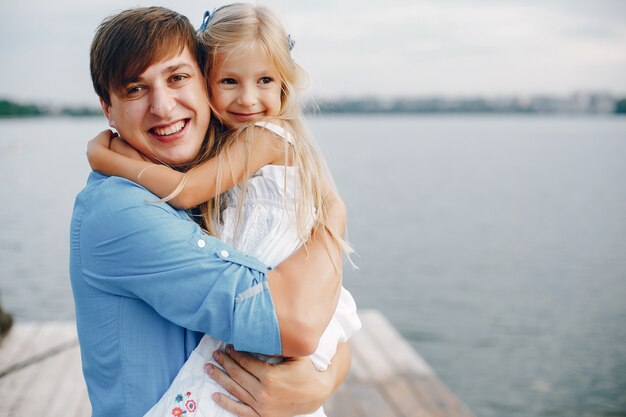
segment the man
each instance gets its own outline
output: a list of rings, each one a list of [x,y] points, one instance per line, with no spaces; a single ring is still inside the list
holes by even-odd
[[[70,271],[83,366],[94,416],[141,416],[158,401],[204,333],[233,344],[236,349],[273,355],[304,356],[315,350],[318,340],[334,311],[340,288],[340,273],[334,269],[331,257],[341,256],[325,249],[326,232],[316,233],[307,246],[270,271],[258,261],[236,251],[203,232],[186,214],[167,205],[150,203],[157,198],[138,185],[124,179],[91,173],[87,185],[76,198],[71,227]],[[161,7],[129,9],[105,20],[98,29],[91,47],[91,71],[93,83],[109,123],[135,148],[151,160],[181,167],[191,162],[202,149],[210,117],[207,93],[193,27],[185,17]],[[235,351],[217,355],[226,372],[210,366],[208,373],[243,403],[219,395],[217,402],[239,416],[287,416],[311,412],[319,407],[346,376],[349,364],[349,349],[342,343],[328,372],[316,372],[308,359],[299,359],[274,367]],[[344,229],[342,209],[338,209],[335,226],[340,230]]]

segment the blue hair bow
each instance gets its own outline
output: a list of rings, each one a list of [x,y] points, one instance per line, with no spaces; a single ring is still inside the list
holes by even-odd
[[[287,35],[288,43],[288,47],[289,51],[292,51],[294,48],[295,44],[295,40],[292,38],[290,34]]]
[[[215,8],[213,12],[205,11],[204,16],[203,14],[202,22],[198,30],[197,29],[197,33],[200,33],[204,31],[207,27],[209,22],[213,16],[215,12]]]

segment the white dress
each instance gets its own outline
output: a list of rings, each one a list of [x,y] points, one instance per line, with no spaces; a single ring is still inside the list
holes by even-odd
[[[255,257],[271,267],[276,266],[301,246],[295,221],[294,201],[299,183],[299,175],[294,167],[267,165],[259,170],[248,180],[246,194],[239,214],[239,201],[242,185],[237,185],[227,192],[224,199],[225,207],[222,212],[223,227],[221,233],[221,239],[235,248]],[[224,343],[206,334],[187,360],[162,398],[144,417],[233,417],[234,415],[218,406],[212,399],[212,393],[220,392],[230,395],[206,374],[205,367],[207,361],[218,366],[212,357],[214,351],[225,347]],[[338,342],[347,340],[360,329],[361,324],[357,314],[356,305],[350,293],[342,287],[337,309],[322,336],[317,351],[309,357],[318,371],[326,370],[335,353]],[[291,142],[288,133],[280,126],[259,121],[258,125],[271,130],[284,140]],[[326,417],[323,407],[307,416]],[[275,361],[280,359],[260,356],[264,360]],[[314,219],[312,208],[311,226]]]

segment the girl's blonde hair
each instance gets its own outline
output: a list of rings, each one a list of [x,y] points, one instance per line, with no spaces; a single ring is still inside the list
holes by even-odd
[[[259,47],[265,52],[274,66],[281,83],[281,107],[278,115],[272,119],[280,119],[283,126],[293,137],[292,145],[285,144],[285,161],[291,161],[298,171],[300,182],[296,188],[295,204],[296,222],[300,239],[304,243],[309,239],[311,232],[311,207],[315,208],[316,221],[312,232],[325,229],[329,231],[333,241],[347,254],[353,252],[350,247],[328,224],[329,210],[324,193],[330,187],[334,187],[323,157],[317,149],[305,124],[298,92],[306,76],[304,72],[293,60],[290,51],[293,44],[277,17],[266,7],[241,3],[236,3],[220,7],[214,11],[205,27],[198,33],[199,47],[206,60],[204,67],[206,79],[210,83],[212,71],[220,71],[215,66],[218,55],[244,51]],[[234,131],[215,134],[215,140],[207,147],[205,155],[201,159],[217,156],[221,164],[228,164],[227,148],[234,140],[244,140],[249,144],[253,139],[254,129],[249,126],[245,126]],[[206,203],[202,210],[204,226],[209,233],[219,236],[220,211],[223,202],[219,193],[216,198]],[[218,169],[219,175],[228,175],[228,169]],[[239,212],[243,199],[242,195],[239,199]],[[247,188],[244,182],[242,189],[244,194]],[[209,97],[213,94],[209,86]],[[219,117],[213,108],[213,114]]]

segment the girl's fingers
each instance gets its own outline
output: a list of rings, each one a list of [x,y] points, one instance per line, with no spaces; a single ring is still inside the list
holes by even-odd
[[[120,152],[131,148],[132,147],[125,142],[125,141],[118,137],[115,137],[111,139],[111,148],[115,150],[116,152]]]
[[[233,414],[239,417],[259,417],[259,415],[254,409],[247,405],[236,401],[223,394],[219,393],[213,394],[213,399],[219,406]]]
[[[110,145],[110,149],[119,154],[129,157],[129,158],[141,160],[142,159],[141,154],[130,145],[122,139],[118,137],[111,139]]]
[[[104,145],[106,144],[106,147],[108,147],[111,139],[116,136],[113,136],[113,132],[110,130],[105,130],[101,132],[94,138],[93,137],[93,141]]]
[[[119,149],[123,149],[124,143],[120,138],[113,138],[112,140],[111,138],[111,143],[110,148],[115,151],[119,153]]]

